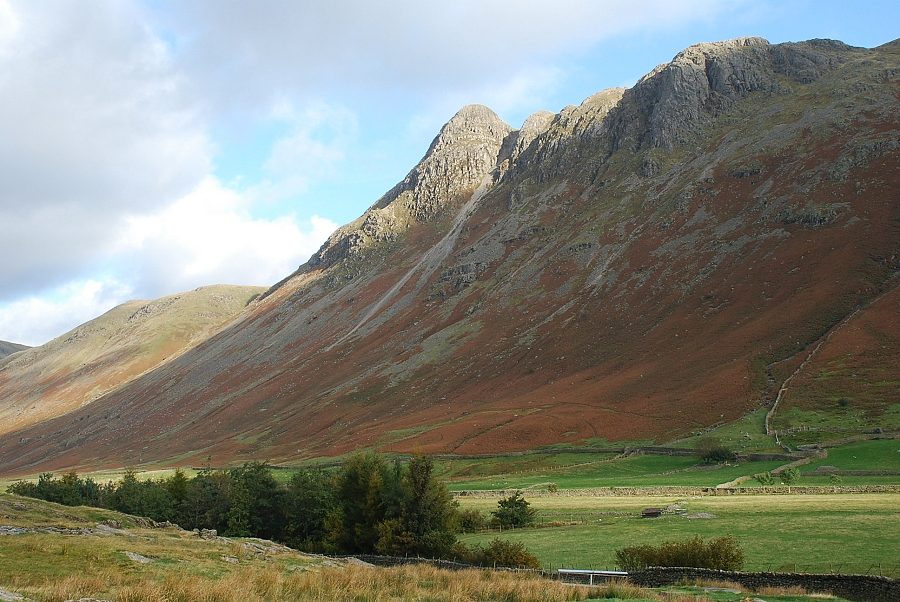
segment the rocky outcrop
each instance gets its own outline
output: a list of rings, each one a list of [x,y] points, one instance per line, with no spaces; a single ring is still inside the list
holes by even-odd
[[[784,80],[807,84],[840,65],[852,48],[840,42],[821,40],[772,46],[764,38],[750,37],[721,42],[694,45],[681,52],[669,63],[655,69],[629,90],[614,88],[601,91],[576,106],[565,107],[557,116],[545,110],[532,114],[516,132],[488,108],[478,104],[464,107],[443,127],[418,165],[396,186],[375,203],[361,218],[337,230],[309,261],[307,267],[322,269],[346,258],[358,258],[379,242],[392,242],[413,223],[427,221],[460,198],[469,195],[493,171],[495,180],[536,170],[538,182],[547,181],[592,157],[595,166],[574,178],[589,181],[596,176],[597,164],[618,149],[671,148],[691,140],[705,123],[729,110],[739,99],[756,92],[778,93],[786,91]],[[660,165],[649,156],[638,171],[649,178],[659,173]]]
[[[464,107],[441,129],[423,158],[404,179],[381,198],[359,219],[337,230],[307,263],[308,267],[325,268],[343,259],[359,257],[375,243],[394,240],[413,223],[428,221],[447,207],[470,195],[497,166],[503,144],[514,130],[488,108],[481,105],[469,105]]]
[[[762,38],[750,37],[721,42],[698,44],[685,49],[669,63],[657,68],[642,79],[624,95],[621,108],[610,119],[610,149],[673,148],[678,144],[691,141],[704,123],[730,109],[736,101],[754,92],[777,93],[786,92],[789,82],[810,83],[844,62],[852,49],[845,44],[828,40],[815,40],[804,43],[772,45]]]

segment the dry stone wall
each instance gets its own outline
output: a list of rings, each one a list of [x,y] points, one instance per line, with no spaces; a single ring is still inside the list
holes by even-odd
[[[627,579],[637,585],[648,587],[658,587],[685,581],[705,580],[735,582],[749,589],[756,590],[767,587],[800,587],[810,592],[829,593],[850,600],[864,602],[895,602],[900,599],[900,583],[887,577],[866,575],[809,574],[793,573],[770,573],[766,572],[752,573],[693,568],[652,568],[641,571],[630,573]]]

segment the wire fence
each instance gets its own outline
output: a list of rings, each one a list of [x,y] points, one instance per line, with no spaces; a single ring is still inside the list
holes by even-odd
[[[900,564],[870,563],[834,562],[804,563],[789,563],[769,562],[767,563],[747,563],[742,567],[741,572],[786,573],[856,575],[882,576],[894,579],[900,578]],[[575,559],[571,562],[567,562],[563,556],[557,560],[546,564],[542,567],[545,571],[553,573],[559,569],[618,570],[622,567],[615,566],[615,562],[606,563],[594,562],[585,564],[583,559]]]

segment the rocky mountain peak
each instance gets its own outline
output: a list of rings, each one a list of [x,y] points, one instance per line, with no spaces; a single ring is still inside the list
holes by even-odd
[[[376,242],[393,240],[414,222],[426,222],[448,206],[471,194],[495,170],[505,141],[514,130],[489,108],[482,105],[465,105],[442,127],[423,158],[404,179],[381,198],[360,218],[335,232],[309,261],[308,267],[326,267],[346,258],[358,256]]]
[[[502,139],[512,128],[507,124],[492,110],[486,106],[478,104],[471,104],[463,107],[442,127],[432,146],[439,143],[454,143],[464,139],[478,139],[485,136],[492,138],[499,134]]]
[[[689,142],[707,121],[728,111],[736,101],[752,93],[782,93],[788,91],[785,82],[810,83],[842,64],[853,49],[839,42],[820,40],[772,45],[762,38],[748,37],[725,41],[693,45],[677,54],[672,61],[654,69],[625,94],[620,108],[610,126],[612,151],[622,148],[672,148],[678,144]]]
[[[532,114],[525,120],[516,137],[516,141],[513,156],[516,157],[530,145],[533,140],[548,129],[556,115],[548,111],[539,111]]]

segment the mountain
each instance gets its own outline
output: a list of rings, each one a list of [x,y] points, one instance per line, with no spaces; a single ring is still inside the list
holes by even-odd
[[[131,301],[116,307],[103,315],[45,344],[0,360],[0,433],[10,432],[84,407],[123,384],[171,359],[214,332],[236,316],[254,296],[265,290],[257,287],[212,286],[151,301]]]
[[[5,341],[0,341],[0,359],[17,352],[23,350],[31,348],[25,345],[13,343]]]
[[[900,44],[865,49],[827,40],[772,45],[757,37],[691,46],[629,88],[603,91],[557,114],[537,113],[516,131],[485,106],[466,106],[443,127],[419,164],[357,220],[338,230],[307,263],[252,303],[236,322],[164,365],[70,414],[0,437],[0,471],[23,472],[80,465],[98,466],[206,459],[221,463],[253,458],[280,461],[359,449],[459,453],[498,452],[596,440],[669,440],[776,405],[769,422],[785,434],[835,418],[834,434],[881,425],[896,427],[898,384],[897,272],[900,267],[900,148]],[[812,390],[832,364],[868,366],[864,378],[836,375],[841,397],[851,397],[857,423],[840,420],[841,400]]]

